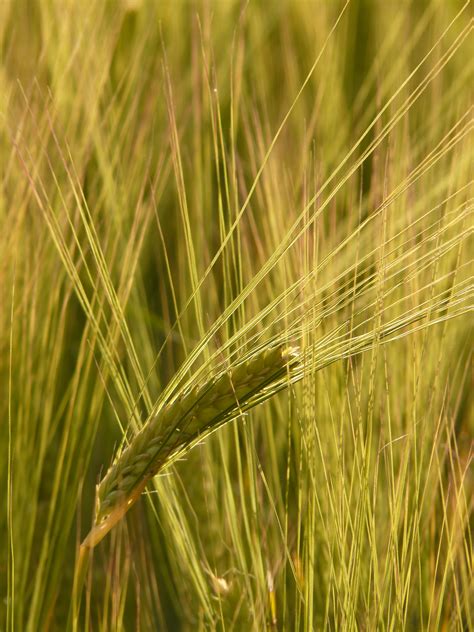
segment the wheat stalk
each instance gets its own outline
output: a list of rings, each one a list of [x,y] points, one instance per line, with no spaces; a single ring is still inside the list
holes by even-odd
[[[189,390],[162,408],[141,430],[117,459],[98,486],[97,493],[98,504],[95,524],[84,541],[83,547],[93,548],[123,516],[138,498],[151,478],[198,442],[220,426],[272,395],[287,382],[288,372],[300,365],[300,352],[298,347],[280,345],[268,347],[228,370]]]

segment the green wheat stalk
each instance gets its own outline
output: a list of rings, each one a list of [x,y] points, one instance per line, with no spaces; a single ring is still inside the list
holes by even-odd
[[[98,486],[97,493],[97,508],[95,524],[83,542],[82,547],[93,548],[117,524],[138,498],[151,478],[200,441],[225,423],[237,417],[250,408],[270,397],[288,382],[289,375],[299,367],[301,355],[298,346],[278,345],[265,348],[216,376],[191,388],[163,407],[142,429],[118,457]]]

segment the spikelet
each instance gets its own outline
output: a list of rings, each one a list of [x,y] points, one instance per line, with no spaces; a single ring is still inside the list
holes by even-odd
[[[137,500],[147,483],[153,476],[204,437],[224,423],[232,419],[256,403],[271,396],[286,378],[287,373],[299,365],[300,354],[298,347],[281,346],[269,347],[244,362],[237,364],[229,370],[190,390],[160,410],[158,414],[149,421],[117,459],[98,486],[98,506],[96,523],[84,542],[85,546],[94,547],[122,517],[131,505]]]

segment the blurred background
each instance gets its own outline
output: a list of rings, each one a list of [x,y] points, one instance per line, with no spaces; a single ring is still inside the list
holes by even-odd
[[[472,4],[454,0],[246,1],[115,1],[20,0],[0,3],[0,408],[0,630],[464,630],[472,629],[472,335],[472,84]],[[241,351],[278,339],[298,342],[310,357],[303,381],[213,435],[157,477],[125,519],[94,551],[77,620],[70,614],[78,546],[93,522],[96,485],[109,467],[125,434],[130,438],[151,413],[163,390],[193,351],[200,350],[182,381],[192,383],[197,370],[233,362]]]

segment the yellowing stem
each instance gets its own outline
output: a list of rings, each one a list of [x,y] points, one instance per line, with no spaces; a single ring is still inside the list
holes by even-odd
[[[80,546],[90,549],[95,547],[107,534],[123,517],[125,514],[138,499],[147,483],[148,479],[142,482],[133,492],[131,495],[115,507],[106,518],[92,528]]]

